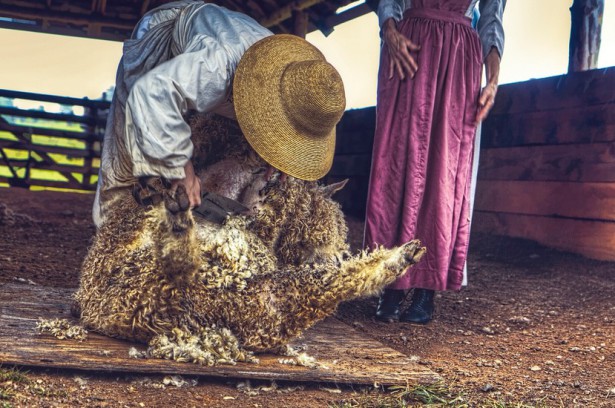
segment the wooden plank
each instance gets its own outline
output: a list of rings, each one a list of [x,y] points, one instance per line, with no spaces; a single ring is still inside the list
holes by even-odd
[[[197,375],[216,377],[319,382],[371,385],[377,383],[382,385],[428,383],[437,381],[439,376],[402,354],[362,335],[351,327],[334,318],[327,319],[308,331],[299,343],[307,345],[307,352],[327,367],[312,368],[292,366],[279,363],[279,356],[261,355],[259,364],[242,363],[209,367],[158,359],[132,359],[128,357],[128,349],[133,346],[143,350],[143,345],[134,344],[91,333],[86,341],[59,340],[49,335],[36,333],[35,326],[38,319],[64,318],[74,320],[70,315],[70,305],[72,290],[19,284],[0,284],[0,365],[11,365],[47,367],[93,371]]]
[[[82,116],[67,114],[52,113],[43,111],[26,110],[10,107],[4,107],[0,106],[0,114],[16,117],[22,117],[42,119],[53,120],[65,122],[71,122],[82,123],[101,126],[105,126],[106,120],[105,118],[96,118],[89,116]]]
[[[495,115],[490,116],[484,123],[481,139],[481,147],[485,148],[548,144],[587,143],[615,141],[615,103],[610,103],[583,107],[569,108],[558,110]]]
[[[18,168],[25,168],[47,170],[51,170],[63,173],[95,174],[97,174],[97,169],[89,168],[84,165],[65,165],[26,159],[22,160],[12,159],[8,162],[11,167]]]
[[[615,183],[586,183],[564,182],[514,181],[498,181],[482,180],[478,182],[474,208],[481,211],[550,216],[556,216],[586,219],[615,221]]]
[[[27,188],[36,186],[39,187],[45,187],[76,190],[85,191],[95,191],[97,186],[96,182],[90,183],[90,175],[85,176],[87,182],[85,184],[76,180],[62,181],[57,181],[41,180],[33,178],[26,180],[20,178],[0,177],[0,183],[6,183],[12,186],[22,187]]]
[[[615,83],[615,68],[605,68],[557,76],[532,80],[500,86],[494,107],[491,114],[516,113],[580,107],[591,105],[610,103],[615,102],[615,87],[611,84]]]
[[[535,146],[485,149],[481,150],[478,177],[483,180],[519,180],[552,181],[601,182],[615,182],[615,141],[606,143],[577,144],[546,146]]]
[[[51,102],[66,105],[75,105],[95,108],[100,109],[109,109],[110,103],[111,102],[99,100],[91,100],[87,98],[74,98],[62,96],[17,91],[4,89],[0,89],[0,96],[11,98]]]
[[[103,135],[98,136],[93,133],[60,130],[54,129],[50,129],[42,127],[18,125],[13,125],[6,123],[0,121],[0,131],[6,131],[18,134],[39,135],[56,137],[68,139],[74,139],[90,141],[98,141],[102,140]]]
[[[76,149],[64,147],[52,146],[33,144],[22,140],[16,141],[0,140],[0,148],[4,148],[22,150],[27,150],[39,153],[40,154],[52,153],[57,154],[62,154],[71,157],[90,157],[90,152],[86,149]]]
[[[561,218],[475,211],[472,224],[473,231],[533,240],[545,246],[582,255],[589,258],[610,261],[615,261],[615,222],[599,221],[590,221]]]

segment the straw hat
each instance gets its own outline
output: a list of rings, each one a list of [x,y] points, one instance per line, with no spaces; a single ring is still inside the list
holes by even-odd
[[[266,162],[281,171],[299,179],[315,180],[324,176],[331,168],[335,147],[335,126],[345,111],[345,96],[342,80],[336,69],[326,61],[321,52],[308,42],[297,36],[282,34],[267,37],[252,45],[241,58],[234,76],[233,89],[234,105],[238,122],[249,144]]]

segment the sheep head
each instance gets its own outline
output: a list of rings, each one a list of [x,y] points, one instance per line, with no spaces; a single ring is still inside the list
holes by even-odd
[[[317,262],[334,259],[348,250],[347,237],[347,227],[339,204],[329,198],[332,193],[343,187],[344,182],[332,187],[322,187],[314,182],[306,182],[290,178],[282,183],[277,177],[268,182],[261,178],[256,180],[244,193],[243,202],[256,213],[250,227],[276,254],[280,262],[297,265],[307,262]]]

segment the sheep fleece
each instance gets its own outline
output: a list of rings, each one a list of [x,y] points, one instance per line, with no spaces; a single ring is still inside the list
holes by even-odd
[[[205,351],[216,351],[214,357],[204,360],[208,364],[238,360],[249,361],[251,352],[279,351],[313,324],[334,312],[339,302],[375,295],[419,260],[425,250],[416,240],[392,249],[382,249],[350,255],[346,241],[347,229],[340,206],[330,197],[337,187],[329,187],[293,179],[281,183],[275,179],[266,183],[260,172],[254,170],[255,162],[238,155],[230,158],[239,164],[234,167],[249,175],[242,178],[244,185],[235,193],[254,210],[250,215],[229,216],[222,226],[192,216],[191,211],[170,212],[164,201],[173,199],[173,194],[160,187],[161,199],[148,206],[139,205],[128,191],[120,192],[108,208],[106,221],[97,232],[82,266],[80,286],[75,296],[82,322],[88,328],[110,336],[159,345],[161,340],[193,338],[192,342]],[[200,176],[224,161],[224,157],[196,168]],[[223,351],[231,348],[235,351],[228,356]],[[161,357],[178,358],[173,353]]]

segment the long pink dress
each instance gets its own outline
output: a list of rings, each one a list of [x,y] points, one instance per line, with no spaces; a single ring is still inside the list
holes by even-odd
[[[469,239],[469,201],[473,145],[476,129],[475,121],[478,105],[482,64],[482,49],[478,35],[465,15],[471,0],[413,0],[411,8],[407,10],[398,25],[400,32],[422,47],[415,55],[419,69],[414,79],[400,80],[397,74],[388,80],[389,56],[385,45],[382,52],[378,82],[377,117],[366,217],[365,246],[372,248],[378,245],[391,247],[418,237],[428,249],[421,261],[395,282],[389,289],[422,288],[436,290],[458,290],[461,286]]]

